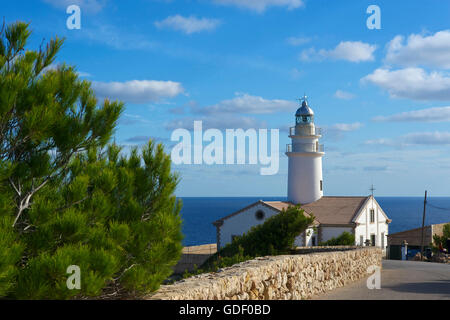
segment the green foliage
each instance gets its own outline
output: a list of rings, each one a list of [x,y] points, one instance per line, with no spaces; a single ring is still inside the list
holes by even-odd
[[[325,242],[323,242],[319,243],[319,246],[351,246],[355,245],[355,235],[345,231],[342,234]]]
[[[287,209],[280,212],[280,213],[269,218],[262,224],[252,227],[248,232],[241,236],[236,238],[211,257],[203,264],[202,268],[206,270],[214,270],[260,256],[288,254],[294,247],[295,238],[305,231],[314,221],[314,217],[308,217],[304,215],[304,211],[298,206],[292,206]]]
[[[182,203],[173,196],[179,177],[172,173],[170,157],[164,151],[162,145],[155,145],[151,140],[141,151],[135,148],[127,155],[117,145],[108,143],[123,109],[123,103],[105,101],[99,106],[88,81],[79,80],[73,67],[63,65],[56,68],[48,68],[62,44],[58,38],[51,41],[45,50],[33,51],[24,49],[30,33],[27,24],[18,22],[8,26],[0,38],[0,296],[23,299],[64,299],[99,295],[113,290],[135,294],[143,294],[157,289],[162,281],[168,277],[181,255],[182,242],[180,211]],[[67,268],[72,265],[80,266],[81,273],[81,289],[68,290],[66,283],[68,277]]]
[[[181,219],[179,215],[181,204],[173,194],[178,181],[178,177],[170,172],[170,157],[165,154],[161,145],[155,146],[151,140],[143,149],[141,157],[137,149],[133,149],[130,156],[118,155],[121,150],[116,144],[109,145],[105,153],[96,148],[77,155],[69,165],[68,176],[63,178],[52,184],[36,197],[29,215],[31,225],[38,227],[23,237],[31,254],[27,264],[20,275],[16,294],[18,298],[50,298],[63,299],[79,296],[98,296],[104,288],[121,288],[135,294],[141,294],[153,291],[172,273],[172,266],[176,264],[180,257],[182,248]],[[71,265],[80,265],[82,276],[81,290],[68,290],[65,282],[67,278],[66,268]]]
[[[89,81],[80,80],[74,68],[64,65],[52,69],[51,65],[64,41],[57,37],[49,42],[44,50],[34,51],[25,48],[30,33],[28,23],[18,22],[7,26],[0,37],[0,159],[11,166],[6,180],[14,192],[13,200],[16,205],[14,224],[23,230],[28,226],[26,212],[29,208],[35,195],[52,180],[64,175],[68,164],[74,154],[96,146],[103,146],[109,141],[123,108],[123,103],[105,100],[99,108]]]
[[[441,236],[435,234],[433,237],[434,243],[436,247],[436,250],[434,251],[439,251],[439,245],[442,245],[442,247],[448,250],[450,249],[447,245],[447,239],[450,239],[450,223],[448,223],[443,226],[443,235]]]
[[[17,234],[12,226],[12,218],[4,215],[0,215],[0,297],[8,295],[13,290],[16,283],[16,279],[18,272],[17,264],[21,259],[24,247],[22,243],[21,243]]]

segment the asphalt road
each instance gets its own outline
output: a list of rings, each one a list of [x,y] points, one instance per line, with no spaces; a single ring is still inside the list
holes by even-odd
[[[383,265],[381,273],[381,289],[367,289],[367,278],[334,290],[328,293],[315,298],[313,300],[412,300],[416,299],[433,300],[450,300],[450,264],[446,264],[409,261],[383,260]]]

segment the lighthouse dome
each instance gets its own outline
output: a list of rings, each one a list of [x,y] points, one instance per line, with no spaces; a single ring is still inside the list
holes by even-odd
[[[309,124],[313,123],[314,115],[314,114],[313,110],[309,107],[306,99],[304,97],[304,99],[300,108],[296,111],[296,116],[295,114],[296,119],[296,123],[297,125],[302,124]]]
[[[302,105],[301,107],[297,109],[296,114],[296,116],[309,116],[314,115],[314,113],[312,109],[308,106],[307,100],[303,100]]]

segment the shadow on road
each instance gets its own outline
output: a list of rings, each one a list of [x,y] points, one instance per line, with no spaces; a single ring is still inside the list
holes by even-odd
[[[433,282],[427,282],[407,283],[391,286],[387,286],[383,288],[394,290],[393,291],[409,293],[435,294],[439,294],[444,295],[450,297],[450,280],[438,280]]]

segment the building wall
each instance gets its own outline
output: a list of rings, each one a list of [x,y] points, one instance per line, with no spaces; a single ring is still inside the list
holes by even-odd
[[[224,220],[224,222],[220,229],[220,246],[222,247],[231,242],[232,240],[232,236],[239,236],[243,234],[248,231],[252,227],[264,223],[268,218],[279,212],[274,209],[272,209],[260,203],[236,215]],[[255,216],[256,212],[260,210],[264,212],[264,219],[258,220]]]
[[[375,236],[375,245],[378,247],[384,247],[381,249],[385,250],[387,246],[387,242],[388,228],[387,220],[384,212],[380,206],[374,198],[370,198],[366,205],[362,210],[360,215],[355,222],[357,223],[357,227],[355,229],[355,241],[357,245],[361,245],[360,240],[362,235],[364,241],[371,239],[371,235],[374,234]],[[370,221],[370,212],[371,208],[375,210],[375,220],[372,224]]]
[[[346,232],[353,233],[353,228],[351,227],[331,227],[321,226],[321,242],[324,242],[337,237],[341,235],[342,233],[346,231]]]
[[[252,227],[263,223],[270,217],[279,213],[279,212],[262,204],[258,204],[236,215],[225,220],[223,224],[220,228],[220,246],[222,247],[231,242],[233,236],[240,236],[246,232]],[[312,228],[308,228],[306,232],[297,237],[295,241],[296,246],[312,246],[312,238],[315,237],[317,246],[318,242],[318,236],[316,231]],[[264,220],[258,220],[255,215],[258,210],[264,211]]]
[[[319,244],[318,243],[318,236],[317,231],[314,230],[314,228],[308,228],[307,230],[295,239],[294,245],[297,247],[301,247],[312,246],[313,244],[313,237],[315,237],[315,245]]]

